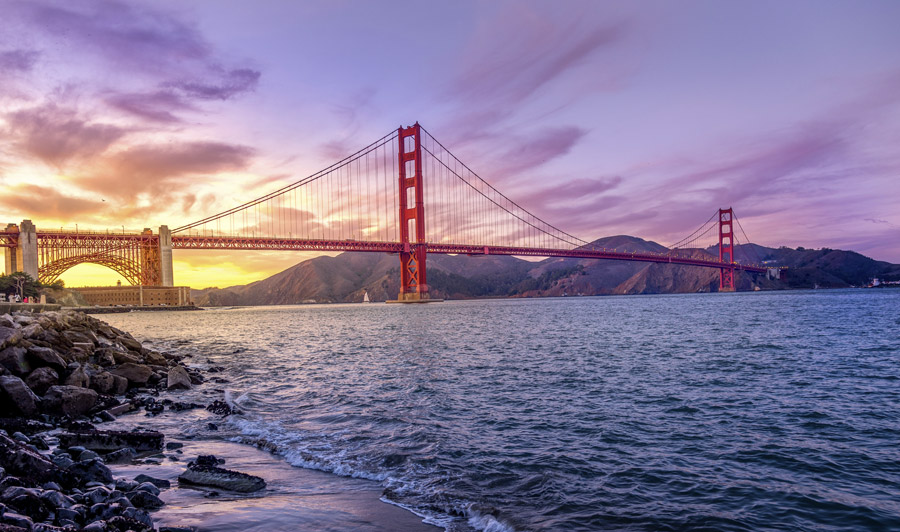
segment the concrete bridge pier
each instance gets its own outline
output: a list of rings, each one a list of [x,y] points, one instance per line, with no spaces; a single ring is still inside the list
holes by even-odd
[[[160,279],[162,286],[171,287],[175,286],[174,285],[172,246],[172,241],[171,232],[166,224],[159,227],[159,249],[160,271],[161,274]]]
[[[7,248],[5,256],[5,270],[7,274],[22,271],[28,274],[34,279],[38,280],[38,249],[36,232],[36,228],[31,220],[23,220],[18,227],[18,243],[16,248]],[[15,231],[16,227],[14,224],[8,224],[6,230],[11,230]]]

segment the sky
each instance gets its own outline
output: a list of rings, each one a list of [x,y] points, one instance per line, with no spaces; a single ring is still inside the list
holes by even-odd
[[[182,225],[226,209],[307,176],[397,128],[418,121],[482,177],[535,214],[585,240],[624,233],[669,245],[691,232],[720,207],[733,207],[751,241],[769,246],[852,249],[876,259],[900,263],[900,2],[892,1],[644,1],[278,1],[158,0],[153,2],[0,0],[0,223],[32,219],[39,228],[133,230]],[[175,284],[196,287],[240,285],[266,277],[314,255],[294,252],[208,252],[175,250]],[[97,265],[79,265],[61,276],[69,286],[114,284],[119,275]]]

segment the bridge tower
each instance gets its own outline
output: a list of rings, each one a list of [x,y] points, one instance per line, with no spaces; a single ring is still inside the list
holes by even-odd
[[[719,233],[719,262],[734,263],[733,230],[732,226],[733,220],[733,215],[732,208],[726,209],[719,209],[718,219]],[[720,292],[731,292],[735,291],[734,276],[734,268],[720,268]]]
[[[400,127],[398,131],[399,161],[399,216],[400,234],[403,250],[400,254],[401,268],[401,286],[397,302],[424,302],[429,300],[428,287],[426,280],[426,250],[423,181],[422,177],[421,126],[416,122],[413,126],[406,128]]]
[[[37,281],[38,277],[38,247],[36,230],[35,226],[31,220],[23,220],[18,226],[15,224],[8,224],[6,228],[6,232],[17,233],[16,246],[6,250],[5,268],[6,274],[11,274],[15,272],[25,272]]]

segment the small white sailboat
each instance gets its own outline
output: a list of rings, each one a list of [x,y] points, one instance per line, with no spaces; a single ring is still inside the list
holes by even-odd
[[[363,303],[370,303],[370,301],[367,290],[366,292],[365,290],[364,295]]]

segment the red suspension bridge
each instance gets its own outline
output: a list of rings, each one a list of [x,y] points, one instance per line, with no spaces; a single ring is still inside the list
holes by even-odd
[[[400,301],[412,302],[429,300],[426,266],[427,254],[506,255],[603,259],[675,264],[719,269],[721,291],[733,291],[735,270],[764,274],[767,270],[752,253],[752,246],[742,246],[734,230],[736,224],[746,244],[750,244],[731,208],[717,210],[700,228],[662,254],[601,248],[556,227],[524,209],[481,178],[418,124],[402,127],[319,172],[253,200],[170,231],[163,225],[157,235],[147,228],[142,233],[88,232],[38,229],[27,220],[0,232],[0,246],[7,247],[7,271],[25,271],[49,284],[70,267],[83,263],[97,263],[115,270],[133,285],[173,286],[172,249],[348,251],[378,252],[399,254],[401,279]],[[707,243],[717,248],[718,257],[696,251]],[[751,256],[737,257],[738,250],[747,250]]]

